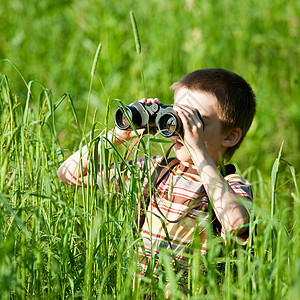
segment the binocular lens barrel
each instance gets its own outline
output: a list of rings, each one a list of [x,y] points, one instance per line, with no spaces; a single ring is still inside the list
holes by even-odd
[[[122,120],[121,118],[122,126],[126,127],[126,128],[130,126],[130,124],[128,120],[125,116],[126,115],[122,114]]]
[[[149,126],[156,127],[163,136],[168,137],[182,133],[182,126],[181,121],[173,107],[159,103],[154,103],[150,105],[146,105],[140,102],[136,102],[128,106],[120,107],[116,110],[115,117],[115,123],[119,128],[123,130],[127,130],[132,124],[137,128],[146,128]]]
[[[125,108],[121,107],[120,107],[116,110],[115,117],[115,122],[118,127],[123,130],[125,130],[129,128],[131,126],[130,123],[129,118],[135,126],[139,127],[141,124],[141,117],[140,113],[135,107],[131,106],[125,106]],[[126,109],[126,113],[125,111]]]
[[[175,115],[171,113],[167,113],[167,114],[162,115],[158,121],[158,129],[159,129],[161,134],[166,137],[169,137],[175,134],[178,130],[179,124],[178,119]]]
[[[115,117],[115,122],[118,127],[123,130],[125,130],[129,128],[130,127],[130,123],[127,118],[126,115],[132,120],[133,118],[132,112],[130,107],[129,106],[125,106],[125,108],[121,107],[120,107],[116,110]],[[126,109],[126,114],[125,112]]]

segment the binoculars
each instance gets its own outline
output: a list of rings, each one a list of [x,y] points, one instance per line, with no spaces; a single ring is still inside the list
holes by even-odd
[[[180,119],[176,111],[174,110],[172,105],[165,105],[161,103],[154,103],[150,105],[145,104],[140,102],[135,102],[128,106],[120,107],[116,110],[115,115],[115,123],[118,128],[122,130],[126,130],[130,128],[132,123],[136,129],[147,128],[148,123],[150,128],[154,125],[164,137],[170,137],[175,135],[182,134],[182,124]],[[201,118],[200,113],[199,116],[203,124],[204,124]],[[130,123],[129,118],[131,121]]]
[[[116,110],[115,115],[115,122],[116,126],[122,130],[126,130],[131,127],[131,122],[127,119],[131,120],[136,129],[147,128],[148,124],[150,128],[154,126],[158,129],[163,136],[168,137],[175,135],[180,133],[181,129],[181,122],[176,112],[172,106],[165,105],[160,103],[154,103],[150,105],[145,104],[140,102],[135,102],[128,106],[120,107]]]

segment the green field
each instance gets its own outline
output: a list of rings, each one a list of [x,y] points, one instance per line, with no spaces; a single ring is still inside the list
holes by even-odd
[[[250,83],[257,96],[257,115],[243,144],[232,159],[241,174],[251,181],[254,191],[254,203],[250,242],[246,248],[224,246],[212,238],[207,256],[195,255],[190,258],[194,269],[187,275],[191,286],[185,299],[300,299],[300,196],[299,192],[300,146],[300,71],[300,1],[257,0],[249,1],[226,0],[222,1],[121,1],[40,1],[2,0],[0,6],[0,158],[1,162],[0,201],[0,299],[68,299],[72,298],[125,299],[143,299],[143,295],[149,293],[164,300],[166,281],[171,282],[171,299],[181,299],[182,294],[178,286],[182,274],[166,267],[166,275],[156,282],[149,273],[132,289],[136,267],[133,254],[140,238],[135,229],[135,200],[140,188],[134,171],[129,181],[129,189],[122,189],[123,182],[105,181],[99,186],[91,181],[91,187],[84,189],[66,186],[55,175],[61,161],[87,142],[97,143],[103,141],[106,130],[113,127],[113,115],[119,98],[125,105],[144,97],[157,97],[166,104],[172,104],[171,84],[195,69],[221,67],[238,73]],[[119,163],[126,153],[126,148],[101,147],[101,162],[105,172],[116,161],[120,172],[124,171]],[[146,138],[133,153],[131,157],[157,154],[166,146]],[[138,52],[130,15],[130,10],[134,11],[142,50]],[[199,265],[205,265],[206,272],[200,271]],[[194,253],[200,250],[195,242]],[[101,51],[97,53],[98,44],[102,45]]]

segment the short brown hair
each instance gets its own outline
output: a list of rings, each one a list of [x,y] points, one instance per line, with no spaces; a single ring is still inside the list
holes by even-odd
[[[248,83],[240,76],[235,73],[224,69],[217,68],[215,69],[200,69],[186,75],[179,81],[173,84],[171,87],[174,91],[182,87],[194,91],[206,92],[215,96],[218,102],[221,111],[222,129],[223,133],[229,132],[231,129],[238,128],[242,128],[242,135],[240,141],[234,146],[227,149],[224,155],[225,159],[229,160],[240,145],[244,138],[250,127],[256,111],[256,101],[254,92]]]

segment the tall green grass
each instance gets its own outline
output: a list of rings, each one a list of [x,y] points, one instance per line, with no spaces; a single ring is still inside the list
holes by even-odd
[[[142,174],[137,172],[135,164],[129,166],[124,159],[129,145],[125,145],[125,151],[118,150],[106,140],[107,127],[95,121],[89,132],[83,136],[80,145],[90,142],[90,157],[97,157],[97,145],[101,143],[99,161],[89,159],[90,185],[86,188],[69,187],[61,183],[55,173],[61,161],[71,153],[61,148],[55,120],[64,102],[72,108],[74,125],[79,127],[71,96],[65,95],[56,102],[48,89],[36,82],[24,83],[25,100],[11,90],[8,78],[3,75],[0,82],[1,107],[1,146],[0,235],[0,292],[2,298],[70,299],[76,297],[106,299],[137,299],[150,294],[163,300],[167,284],[173,299],[179,299],[183,296],[188,299],[290,299],[299,297],[300,237],[300,200],[297,170],[283,158],[280,150],[268,177],[263,176],[258,168],[251,167],[244,172],[254,185],[254,204],[250,227],[250,241],[246,247],[223,245],[218,238],[210,238],[208,242],[208,252],[205,257],[201,255],[197,235],[191,247],[190,263],[193,267],[187,275],[187,283],[182,283],[183,273],[174,271],[168,263],[168,253],[162,253],[159,266],[164,266],[166,272],[157,280],[153,279],[151,272],[139,280],[134,252],[140,242],[140,237],[137,228],[137,210],[136,199],[141,192],[141,181],[150,174],[147,167]],[[140,156],[150,157],[155,139],[140,140],[133,150],[132,158]],[[96,173],[99,163],[103,177],[101,184],[96,184]],[[34,85],[38,86],[39,94],[31,92]],[[184,294],[178,283],[186,284]],[[112,167],[116,176],[109,176]],[[128,187],[125,189],[125,181],[128,176]],[[108,104],[107,117],[111,116]],[[267,201],[270,205],[260,206]]]
[[[258,113],[248,136],[234,158],[240,168],[239,172],[252,182],[254,190],[254,204],[250,228],[250,241],[246,247],[224,245],[216,238],[209,239],[209,250],[205,257],[201,256],[197,236],[191,246],[194,254],[189,257],[193,269],[188,272],[184,298],[193,299],[299,299],[300,258],[299,131],[300,113],[297,100],[299,96],[299,23],[299,4],[295,1],[257,1],[251,2],[175,1],[168,3],[150,1],[134,5],[130,2],[100,1],[96,3],[77,1],[56,1],[55,7],[51,1],[24,3],[16,0],[4,1],[0,9],[2,40],[0,51],[1,65],[0,94],[0,158],[1,162],[0,199],[0,298],[7,299],[31,298],[60,299],[72,298],[125,299],[139,299],[149,293],[163,300],[168,282],[173,299],[180,299],[183,294],[177,283],[182,282],[182,272],[175,273],[167,262],[169,253],[162,253],[160,260],[166,271],[157,281],[150,274],[139,279],[134,254],[140,239],[136,226],[138,210],[136,199],[141,192],[141,180],[149,175],[149,164],[141,175],[124,161],[130,144],[116,149],[106,140],[106,132],[113,124],[112,115],[117,102],[111,99],[119,98],[128,103],[143,97],[157,96],[165,103],[172,103],[168,86],[192,70],[205,67],[224,67],[241,74],[253,86],[258,98]],[[92,146],[100,143],[100,161],[89,161],[90,186],[84,189],[63,185],[57,177],[56,171],[61,162],[75,150],[88,143]],[[161,153],[165,149],[156,138],[145,138],[139,141],[131,154],[131,158]],[[94,181],[98,162],[102,169],[103,179],[100,185]],[[131,23],[139,26],[139,33],[132,34]],[[125,189],[124,174],[129,175],[128,188]],[[108,178],[111,167],[117,176]],[[134,37],[137,45],[137,54],[134,50]],[[23,71],[18,71],[11,61]],[[47,82],[46,88],[39,82]],[[134,7],[135,17],[130,11]],[[27,81],[33,77],[38,81]]]
[[[2,0],[0,10],[1,24],[0,59],[10,59],[19,67],[27,81],[32,79],[45,83],[52,92],[55,100],[66,91],[72,95],[79,119],[84,121],[88,97],[90,102],[87,121],[87,128],[91,128],[95,108],[97,108],[99,118],[104,118],[107,97],[122,99],[126,104],[145,97],[157,97],[167,104],[172,103],[172,93],[167,88],[184,75],[198,68],[223,67],[241,74],[253,87],[258,99],[258,113],[251,130],[240,151],[236,153],[235,160],[243,170],[252,165],[259,166],[263,174],[267,174],[271,168],[280,144],[285,140],[284,155],[298,170],[300,166],[299,143],[300,112],[298,102],[300,95],[299,82],[300,46],[299,26],[300,14],[299,1],[265,0],[242,1],[234,0],[217,1],[204,0],[200,1],[180,0],[165,2],[154,0],[136,3],[131,0],[117,1],[99,0],[95,2],[75,0],[68,2],[64,0],[57,0],[54,6],[51,0],[25,2],[17,0]],[[78,147],[78,141],[82,137],[73,129],[70,133],[67,128],[73,128],[72,113],[66,105],[69,118],[65,118],[59,113],[56,118],[57,124],[64,147],[73,150]],[[102,48],[98,63],[98,72],[93,83],[102,82],[105,87],[106,95],[100,84],[94,84],[92,91],[89,93],[91,67],[98,44],[102,42]],[[0,68],[1,72],[13,80],[13,86],[16,93],[23,91],[23,82],[16,77],[13,69],[8,63],[1,63]],[[133,10],[138,28],[142,52],[137,56],[129,11]],[[141,61],[143,76],[141,81]]]

